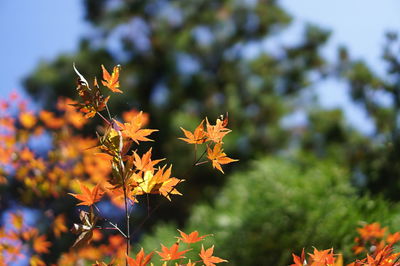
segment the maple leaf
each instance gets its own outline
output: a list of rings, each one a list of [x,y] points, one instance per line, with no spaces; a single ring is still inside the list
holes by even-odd
[[[191,249],[189,249],[182,251],[178,251],[179,247],[179,243],[175,243],[169,248],[168,248],[161,244],[162,250],[162,252],[155,251],[163,258],[160,260],[167,261],[174,260],[178,259],[185,258],[183,255],[190,250]]]
[[[143,171],[143,172],[148,171],[152,171],[154,168],[154,166],[165,159],[151,160],[152,148],[151,148],[141,157],[135,152],[134,152],[132,157],[130,158],[133,160],[133,164],[136,168],[136,170]]]
[[[40,119],[43,121],[46,126],[47,127],[51,129],[58,129],[64,125],[65,123],[65,121],[61,118],[59,118],[55,117],[54,113],[47,111],[42,110],[39,114]]]
[[[154,252],[149,253],[146,256],[142,247],[141,249],[137,254],[135,259],[131,258],[130,257],[126,255],[126,256],[128,263],[129,266],[146,266],[150,261]]]
[[[185,266],[194,266],[197,264],[195,262],[191,262],[190,258],[188,262]]]
[[[124,122],[128,122],[130,121],[141,112],[135,109],[130,109],[132,110],[128,111],[122,113],[122,117]],[[142,112],[142,126],[146,126],[148,124],[150,120],[149,115],[148,113]]]
[[[106,106],[110,96],[104,97],[101,92],[97,84],[97,81],[95,81],[95,85],[93,89],[89,88],[89,84],[82,74],[81,75],[76,68],[74,63],[73,66],[74,70],[78,76],[77,89],[79,96],[82,98],[83,102],[81,103],[69,104],[74,106],[80,110],[81,112],[85,113],[85,118],[89,118],[94,117],[97,112],[104,110]]]
[[[143,180],[140,184],[140,189],[145,193],[151,193],[153,189],[157,183],[157,179],[155,178],[152,172],[152,171],[147,171],[144,173]]]
[[[170,177],[171,173],[172,165],[166,170],[165,171],[166,165],[164,165],[163,168],[159,168],[157,172],[154,176],[154,177],[157,181],[156,182],[161,185],[158,189],[159,193],[171,201],[170,196],[170,195],[174,194],[175,195],[182,195],[176,188],[176,187],[179,183],[184,181],[183,179],[179,179],[174,177]]]
[[[36,255],[35,255],[31,257],[29,261],[29,265],[32,266],[46,266],[45,262],[42,260]]]
[[[214,256],[213,257],[214,245],[210,248],[206,250],[204,250],[204,246],[202,244],[202,248],[200,253],[199,254],[199,255],[203,261],[203,263],[207,266],[215,266],[215,263],[228,262],[228,261],[218,257]]]
[[[71,230],[74,233],[79,235],[72,247],[78,249],[83,246],[89,244],[93,236],[93,231],[94,231],[97,220],[97,218],[94,213],[92,206],[89,213],[84,211],[80,211],[80,219],[82,223],[83,224],[74,224]]]
[[[208,120],[206,117],[206,119],[207,139],[216,143],[222,143],[222,140],[224,136],[230,132],[232,131],[224,126],[228,125],[227,124],[227,120],[225,120],[217,119],[215,125],[211,125]]]
[[[10,216],[11,223],[17,231],[21,230],[23,226],[24,222],[23,216],[22,213],[18,212],[19,213],[11,213]]]
[[[393,253],[393,249],[392,245],[387,245],[379,251],[376,255],[377,256],[371,256],[367,253],[367,261],[368,265],[375,266],[396,266],[400,265],[400,262],[398,262],[400,254],[400,253]]]
[[[320,251],[315,248],[314,249],[314,254],[308,253],[312,261],[312,266],[321,266],[330,265],[334,264],[335,260],[332,248]]]
[[[387,227],[381,228],[381,227],[379,223],[371,223],[373,224],[368,224],[361,228],[357,228],[357,230],[363,240],[368,240],[372,238],[382,238],[384,235],[387,229]]]
[[[113,71],[111,75],[109,73],[104,66],[105,65],[101,65],[103,72],[103,77],[102,84],[108,88],[113,92],[123,93],[122,91],[118,89],[120,87],[119,82],[119,76],[120,66],[118,65],[113,68]]]
[[[176,237],[181,240],[185,243],[187,243],[189,244],[198,242],[202,240],[209,235],[199,236],[199,235],[198,231],[194,231],[189,234],[186,234],[178,229],[178,230],[180,233],[181,237]]]
[[[98,184],[91,190],[84,185],[78,181],[81,189],[82,194],[78,194],[68,193],[82,202],[78,203],[77,206],[82,205],[91,206],[97,202],[101,200],[102,196],[104,195],[104,191],[101,190],[100,185],[101,184]]]
[[[305,263],[305,256],[304,247],[303,249],[300,257],[295,255],[296,254],[292,254],[294,262],[294,264],[289,265],[292,266],[303,266]]]
[[[194,131],[193,133],[181,127],[181,129],[185,135],[187,137],[185,138],[178,138],[190,144],[201,144],[207,141],[207,134],[204,130],[204,119]]]
[[[235,159],[234,159],[227,157],[225,153],[223,152],[222,145],[221,143],[218,143],[213,147],[213,151],[208,145],[207,150],[207,156],[212,163],[214,169],[215,168],[216,168],[223,173],[225,172],[222,169],[221,164],[226,164],[237,161],[239,160]]]
[[[48,248],[52,245],[51,242],[47,241],[45,234],[40,236],[36,236],[33,239],[32,246],[34,250],[38,253],[49,253],[49,249]],[[37,235],[37,231],[36,230],[36,235]]]
[[[36,124],[37,120],[33,113],[31,112],[22,112],[19,116],[20,123],[26,128],[30,129],[31,128]]]
[[[121,130],[125,136],[126,136],[132,139],[135,143],[139,144],[139,141],[154,141],[146,137],[148,136],[152,133],[157,131],[159,130],[153,129],[142,129],[143,121],[143,112],[140,112],[139,114],[134,117],[133,117],[131,121],[123,124],[118,121],[114,120],[114,121]]]
[[[387,243],[390,244],[394,244],[400,241],[400,232],[396,232],[393,234],[389,234],[386,239]]]
[[[65,216],[64,214],[60,214],[55,218],[52,226],[53,230],[55,236],[58,237],[62,234],[61,233],[68,231],[68,229],[65,225]]]

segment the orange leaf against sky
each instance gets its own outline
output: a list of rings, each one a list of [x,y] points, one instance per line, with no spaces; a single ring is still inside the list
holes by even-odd
[[[178,138],[190,144],[201,144],[207,141],[207,134],[204,130],[204,124],[203,126],[204,121],[204,119],[194,131],[194,133],[189,132],[191,131],[186,130],[181,127],[181,129],[185,135],[187,137],[185,138]]]
[[[109,73],[104,66],[105,65],[101,65],[103,72],[103,77],[102,84],[108,88],[113,92],[123,93],[122,91],[118,89],[120,87],[119,82],[119,75],[120,67],[119,65],[114,67],[111,76]]]
[[[213,257],[214,246],[206,250],[204,250],[204,246],[202,244],[202,248],[200,253],[199,254],[199,255],[203,261],[203,263],[207,266],[215,266],[215,263],[228,262],[228,261],[218,257],[214,256]]]
[[[143,129],[141,128],[143,124],[143,113],[141,112],[133,118],[130,122],[126,123],[123,124],[118,121],[114,120],[115,122],[120,128],[124,135],[130,138],[138,144],[139,144],[139,141],[154,141],[146,137],[148,136],[152,133],[157,131],[159,130],[153,129]]]
[[[147,255],[146,256],[142,247],[141,249],[137,254],[135,259],[131,258],[128,256],[126,256],[128,263],[129,266],[146,266],[150,261],[152,257],[153,253],[154,252],[152,252]]]
[[[101,190],[100,185],[101,184],[98,184],[91,190],[84,185],[78,181],[81,189],[81,194],[79,194],[67,193],[73,196],[83,202],[81,202],[76,205],[83,205],[90,206],[97,202],[101,200],[102,196],[104,195],[104,191]]]
[[[178,229],[178,230],[180,233],[181,237],[176,237],[181,240],[185,243],[187,243],[189,244],[198,242],[202,240],[209,235],[199,236],[199,235],[198,231],[194,231],[189,234],[186,234]]]
[[[17,231],[21,230],[23,226],[24,222],[22,213],[18,212],[19,213],[11,213],[10,216],[11,223]]]
[[[226,164],[237,161],[239,160],[235,159],[234,159],[227,157],[225,153],[223,152],[222,145],[221,143],[217,143],[213,148],[212,151],[210,147],[207,147],[207,156],[209,160],[211,160],[214,169],[215,168],[216,168],[223,173],[225,172],[222,169],[221,165]]]
[[[37,119],[32,112],[22,112],[19,116],[20,123],[26,128],[31,128],[36,124],[37,120]]]
[[[183,255],[190,250],[191,249],[189,249],[182,251],[178,251],[179,247],[179,243],[175,243],[169,248],[168,248],[161,244],[162,250],[162,252],[155,251],[163,258],[160,260],[167,261],[174,260],[178,259],[185,258]]]

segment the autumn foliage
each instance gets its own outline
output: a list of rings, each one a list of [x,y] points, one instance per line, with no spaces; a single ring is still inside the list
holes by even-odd
[[[64,98],[59,99],[56,113],[44,110],[37,113],[28,109],[26,104],[14,94],[12,100],[18,104],[11,104],[5,101],[1,102],[0,139],[0,154],[1,162],[0,182],[6,184],[11,181],[7,177],[12,176],[27,189],[20,197],[27,203],[39,198],[43,200],[64,197],[70,195],[69,201],[75,201],[79,207],[79,222],[73,224],[71,231],[77,236],[69,252],[63,254],[58,261],[58,265],[74,265],[83,260],[93,261],[94,265],[148,265],[156,254],[161,262],[177,261],[181,264],[195,265],[201,262],[208,266],[227,261],[213,255],[213,247],[199,251],[198,261],[183,261],[190,248],[182,249],[180,243],[191,244],[203,240],[207,235],[200,237],[196,231],[187,235],[181,231],[176,243],[170,247],[160,244],[160,251],[155,249],[146,254],[142,248],[136,255],[131,254],[131,242],[130,217],[134,205],[139,203],[139,197],[148,194],[158,194],[171,201],[173,195],[182,195],[177,186],[185,179],[174,177],[172,165],[163,163],[166,159],[153,159],[151,148],[142,153],[139,148],[141,143],[154,141],[151,135],[159,130],[145,128],[150,118],[145,112],[133,110],[122,114],[122,121],[113,118],[107,104],[111,96],[104,94],[107,90],[112,93],[124,93],[120,88],[119,79],[120,66],[115,66],[110,74],[102,64],[103,73],[101,83],[106,89],[101,88],[95,77],[91,86],[74,65],[73,67],[78,77],[77,85],[78,101]],[[49,235],[34,227],[27,225],[23,214],[19,212],[8,215],[12,226],[0,229],[0,263],[11,263],[32,254],[29,259],[31,265],[45,265],[41,255],[48,253],[53,244],[48,239]],[[228,122],[227,118],[217,119],[215,125],[210,124],[206,118],[207,129],[202,133],[201,143],[209,142],[202,155],[189,168],[198,165],[206,153],[213,167],[223,172],[220,165],[235,161],[227,157],[222,148],[222,138],[231,131],[226,127]],[[124,210],[125,226],[121,227],[114,222],[105,218],[102,210],[96,205],[103,200],[110,200],[116,207]],[[55,240],[68,231],[65,214],[48,213],[48,218],[53,221],[50,237]],[[104,121],[97,129],[97,139],[79,136],[76,131],[82,129],[89,120],[97,115]],[[45,155],[37,153],[31,146],[31,139],[50,134],[52,147]],[[184,131],[186,136],[190,135],[190,131]],[[17,119],[13,118],[17,112]]]
[[[58,99],[56,112],[44,110],[37,112],[29,109],[27,104],[15,93],[10,100],[0,102],[0,182],[4,187],[11,182],[18,182],[24,190],[18,191],[21,202],[28,204],[35,202],[43,204],[54,199],[64,198],[76,205],[78,216],[69,231],[76,235],[69,251],[63,253],[57,261],[57,265],[75,265],[89,261],[95,265],[131,265],[139,266],[152,265],[157,262],[163,265],[203,265],[210,266],[229,261],[214,254],[214,245],[192,245],[206,239],[210,234],[203,235],[196,231],[186,233],[178,229],[175,243],[168,245],[161,244],[150,251],[139,247],[132,247],[134,230],[130,228],[133,208],[150,194],[158,195],[171,202],[174,196],[183,196],[178,186],[186,180],[174,176],[173,165],[165,158],[153,158],[152,147],[142,151],[142,143],[156,141],[155,133],[159,130],[149,128],[149,115],[143,111],[131,110],[122,114],[121,120],[113,116],[107,104],[111,97],[105,93],[123,93],[119,81],[121,66],[115,66],[110,74],[102,64],[102,77],[100,85],[95,77],[91,85],[73,65],[78,78],[76,91],[79,97],[79,101],[63,98]],[[69,218],[63,213],[45,212],[49,230],[32,225],[22,210],[7,213],[7,223],[0,228],[0,265],[8,265],[25,258],[32,265],[45,265],[45,255],[50,253],[57,240],[68,233]],[[183,136],[178,138],[188,144],[193,145],[194,159],[189,168],[206,164],[224,174],[223,166],[239,160],[230,158],[224,151],[224,139],[231,131],[228,127],[228,113],[217,118],[213,124],[207,117],[192,131],[182,128]],[[354,254],[362,257],[347,265],[358,266],[399,265],[400,253],[395,252],[394,245],[400,241],[400,232],[391,234],[376,222],[357,229],[359,236],[355,238]],[[333,248],[322,250],[314,248],[312,253],[293,254],[293,266],[309,265],[314,266],[330,265],[335,266],[345,265],[342,255],[334,252]],[[116,208],[123,210],[123,227],[107,217],[99,204],[107,200]],[[77,133],[96,115],[102,120],[96,131],[97,138],[85,137]],[[44,151],[32,148],[32,143],[47,136],[51,147]]]

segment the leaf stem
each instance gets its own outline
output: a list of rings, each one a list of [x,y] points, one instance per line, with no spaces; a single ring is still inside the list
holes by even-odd
[[[111,125],[110,121],[109,121],[99,112],[96,113],[109,125]]]

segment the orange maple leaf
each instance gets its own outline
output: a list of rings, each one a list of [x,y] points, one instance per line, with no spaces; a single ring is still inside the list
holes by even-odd
[[[46,266],[45,262],[42,260],[41,260],[39,256],[35,255],[31,257],[29,261],[29,265],[32,266]],[[1,263],[0,265],[2,265]]]
[[[400,232],[396,232],[393,234],[389,234],[386,239],[387,243],[392,244],[394,244],[400,241]]]
[[[187,137],[185,138],[178,138],[190,144],[201,144],[207,141],[207,134],[204,130],[204,124],[203,126],[204,121],[204,119],[194,131],[193,133],[181,127],[181,129],[185,135]]]
[[[52,226],[54,234],[56,237],[60,237],[61,233],[69,231],[65,224],[65,216],[64,214],[60,214],[55,218]]]
[[[227,124],[227,120],[225,120],[217,119],[215,125],[211,125],[208,120],[206,117],[206,119],[207,139],[216,143],[221,143],[224,136],[230,132],[232,131],[224,126],[228,125]]]
[[[215,263],[228,262],[228,261],[218,257],[214,256],[213,257],[214,245],[210,248],[206,250],[204,250],[204,246],[202,244],[202,248],[200,253],[199,254],[199,255],[203,261],[203,263],[207,266],[215,266]]]
[[[19,213],[11,213],[10,216],[11,223],[17,231],[21,230],[24,224],[24,221],[22,213],[18,212]]]
[[[126,255],[127,261],[129,266],[146,266],[150,261],[152,257],[153,253],[154,252],[152,252],[148,254],[146,256],[142,247],[141,249],[137,254],[135,259],[131,258],[130,257]]]
[[[303,266],[305,261],[305,256],[304,247],[303,249],[300,257],[295,255],[295,254],[292,253],[293,258],[294,262],[294,264],[289,265],[292,266]]]
[[[222,145],[221,143],[217,143],[213,148],[212,151],[210,147],[207,147],[207,156],[209,160],[211,160],[214,169],[215,168],[216,168],[223,173],[225,172],[222,169],[221,165],[226,164],[237,161],[239,160],[235,159],[234,159],[227,157],[225,153],[223,152]]]
[[[312,261],[312,266],[318,266],[333,265],[335,261],[334,255],[333,252],[333,248],[320,251],[315,248],[314,249],[314,254],[308,253]]]
[[[154,176],[154,178],[158,184],[161,184],[159,188],[158,189],[159,193],[171,201],[170,195],[174,194],[175,195],[182,195],[176,188],[176,186],[180,183],[184,181],[183,179],[179,179],[175,177],[171,177],[170,178],[171,174],[172,165],[167,169],[165,171],[166,165],[162,166],[164,167],[158,169],[158,170]]]
[[[36,116],[31,112],[21,112],[19,116],[20,123],[26,128],[30,129],[31,128],[36,124],[37,120]]]
[[[82,194],[79,194],[67,193],[73,196],[83,202],[81,202],[76,205],[83,205],[90,206],[97,202],[101,200],[102,196],[104,195],[104,191],[101,190],[100,185],[101,184],[98,184],[91,190],[84,185],[82,184],[78,181],[81,189]]]
[[[40,120],[41,119],[46,126],[47,127],[51,129],[58,129],[64,125],[65,123],[65,121],[61,118],[56,117],[53,112],[45,111],[44,110],[39,113]]]
[[[136,168],[136,170],[143,171],[150,171],[154,170],[154,166],[160,162],[164,160],[165,159],[151,160],[152,150],[152,148],[150,148],[140,159],[140,156],[135,152],[134,152],[132,157],[130,158],[133,159],[133,164]]]
[[[194,231],[189,234],[187,234],[183,232],[178,229],[178,230],[180,233],[181,237],[176,237],[181,240],[185,243],[187,243],[189,244],[198,242],[202,240],[209,235],[199,236],[199,235],[198,231]]]
[[[45,235],[40,236],[36,237],[33,240],[33,249],[38,253],[49,253],[49,249],[48,248],[52,245],[51,242],[47,241]]]
[[[103,72],[103,77],[102,84],[108,88],[113,92],[123,93],[122,91],[118,89],[120,87],[119,82],[119,75],[120,67],[119,65],[114,67],[111,76],[109,73],[104,66],[105,65],[101,65]]]
[[[382,238],[384,235],[387,229],[387,227],[381,228],[380,224],[375,222],[375,223],[365,225],[365,226],[361,228],[357,228],[357,230],[363,240],[368,240],[372,238]]]
[[[157,131],[159,130],[153,129],[143,129],[141,128],[143,124],[143,113],[141,112],[133,118],[132,119],[129,123],[125,123],[123,124],[118,121],[114,120],[117,125],[121,130],[124,136],[126,136],[130,138],[138,144],[139,144],[139,141],[154,141],[146,137],[148,136],[152,133]]]
[[[168,248],[161,244],[162,250],[162,252],[155,251],[163,258],[160,260],[167,261],[174,260],[184,258],[186,258],[182,255],[184,254],[190,250],[191,249],[189,249],[182,251],[178,251],[179,247],[179,243],[175,243],[169,248]]]

